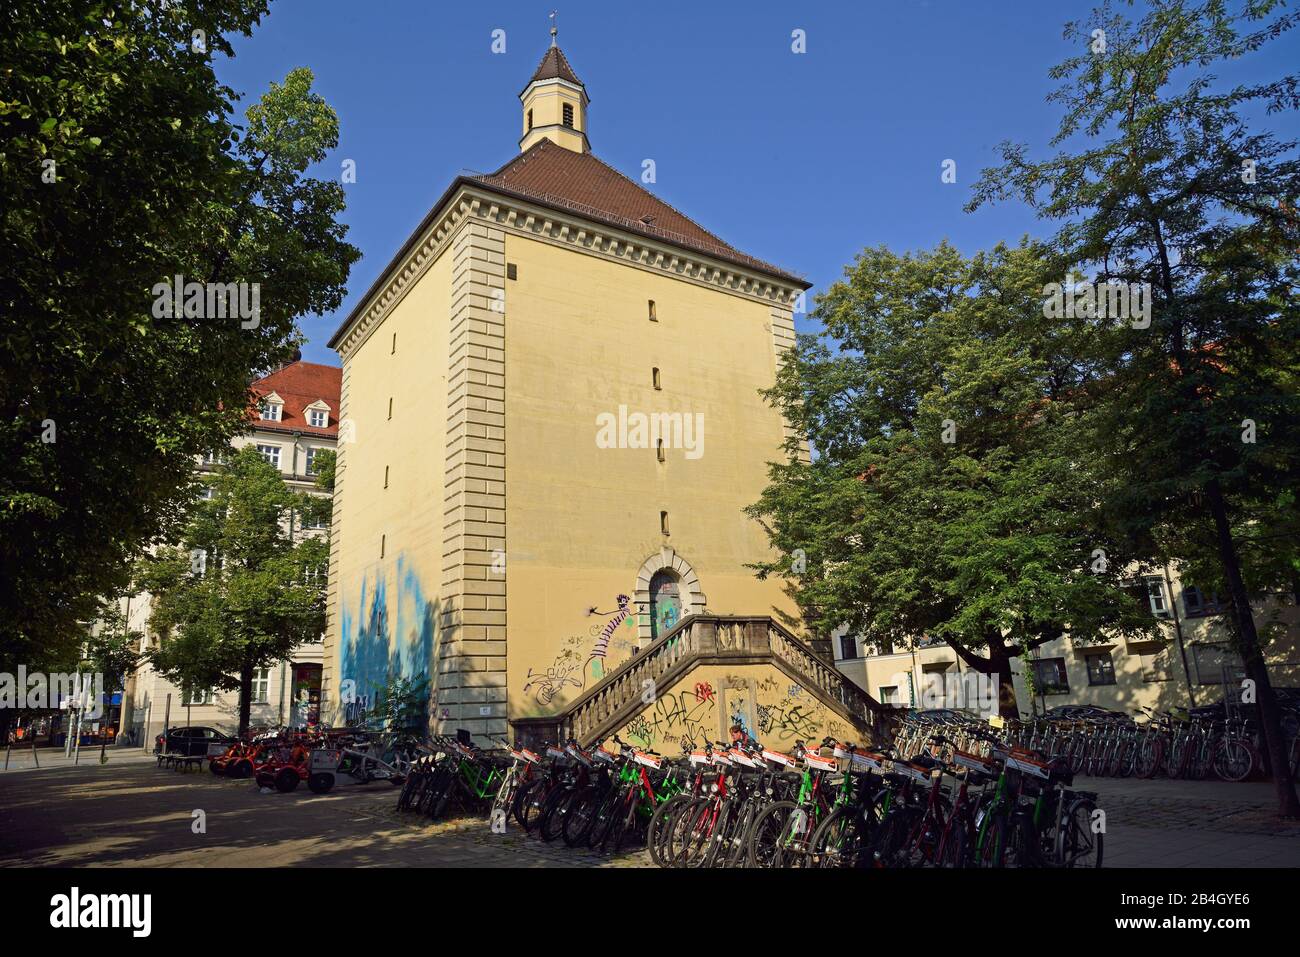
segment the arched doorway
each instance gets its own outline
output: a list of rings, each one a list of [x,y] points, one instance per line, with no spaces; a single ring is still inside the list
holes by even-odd
[[[671,630],[683,618],[680,579],[676,573],[662,568],[653,575],[650,584],[650,627],[652,640]]]
[[[704,614],[708,600],[702,590],[699,578],[690,563],[667,545],[647,558],[638,571],[633,596],[637,619],[638,649],[649,643],[656,634],[661,634],[652,601],[652,583],[661,572],[676,582],[676,595],[678,602],[677,621],[694,614]]]

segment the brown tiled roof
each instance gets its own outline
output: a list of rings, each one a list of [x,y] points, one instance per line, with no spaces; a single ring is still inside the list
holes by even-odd
[[[805,289],[812,287],[805,278],[740,252],[590,153],[577,153],[543,139],[492,174],[458,175],[422,220],[335,331],[327,344],[334,349],[393,272],[458,189],[468,184],[526,200],[690,250],[695,250],[757,271]]]
[[[544,139],[493,173],[469,177],[485,186],[561,208],[635,232],[708,253],[717,257],[798,282],[803,280],[768,263],[742,253],[592,154],[575,152]]]
[[[274,392],[284,401],[281,421],[263,420],[256,402],[250,410],[251,425],[256,428],[283,430],[298,430],[307,435],[337,438],[339,409],[341,401],[341,371],[339,367],[300,361],[295,361],[253,382],[250,387],[259,402],[261,398]],[[319,400],[329,405],[328,425],[324,429],[308,425],[305,409]]]
[[[572,69],[565,56],[558,46],[552,46],[547,49],[529,83],[548,79],[559,78],[580,86],[583,85]]]

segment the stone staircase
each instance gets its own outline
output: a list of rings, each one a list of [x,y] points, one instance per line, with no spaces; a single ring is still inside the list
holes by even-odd
[[[806,644],[772,618],[701,614],[689,616],[588,690],[564,710],[552,716],[521,718],[512,721],[518,742],[532,746],[572,738],[586,746],[615,732],[646,707],[643,696],[648,686],[666,691],[699,665],[769,664],[778,668],[834,713],[850,722],[866,740],[888,739],[891,709],[885,708]]]

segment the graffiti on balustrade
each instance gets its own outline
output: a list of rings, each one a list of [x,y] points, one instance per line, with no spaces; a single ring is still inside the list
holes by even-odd
[[[631,743],[644,747],[672,745],[685,749],[714,740],[718,734],[716,700],[712,688],[706,683],[700,683],[695,689],[666,693],[657,698],[653,706],[630,722],[624,730]]]
[[[779,740],[813,740],[818,736],[823,722],[818,715],[819,707],[797,702],[787,695],[778,703],[765,705],[760,702],[757,706],[757,715],[760,735],[766,735]]]

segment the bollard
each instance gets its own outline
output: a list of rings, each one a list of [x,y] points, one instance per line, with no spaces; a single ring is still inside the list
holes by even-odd
[[[6,748],[5,765],[4,771],[7,771],[9,767],[11,750],[12,750],[12,744],[8,744]]]
[[[37,754],[35,740],[33,740],[32,749],[32,753],[36,768],[40,767],[39,763],[39,759]]]

